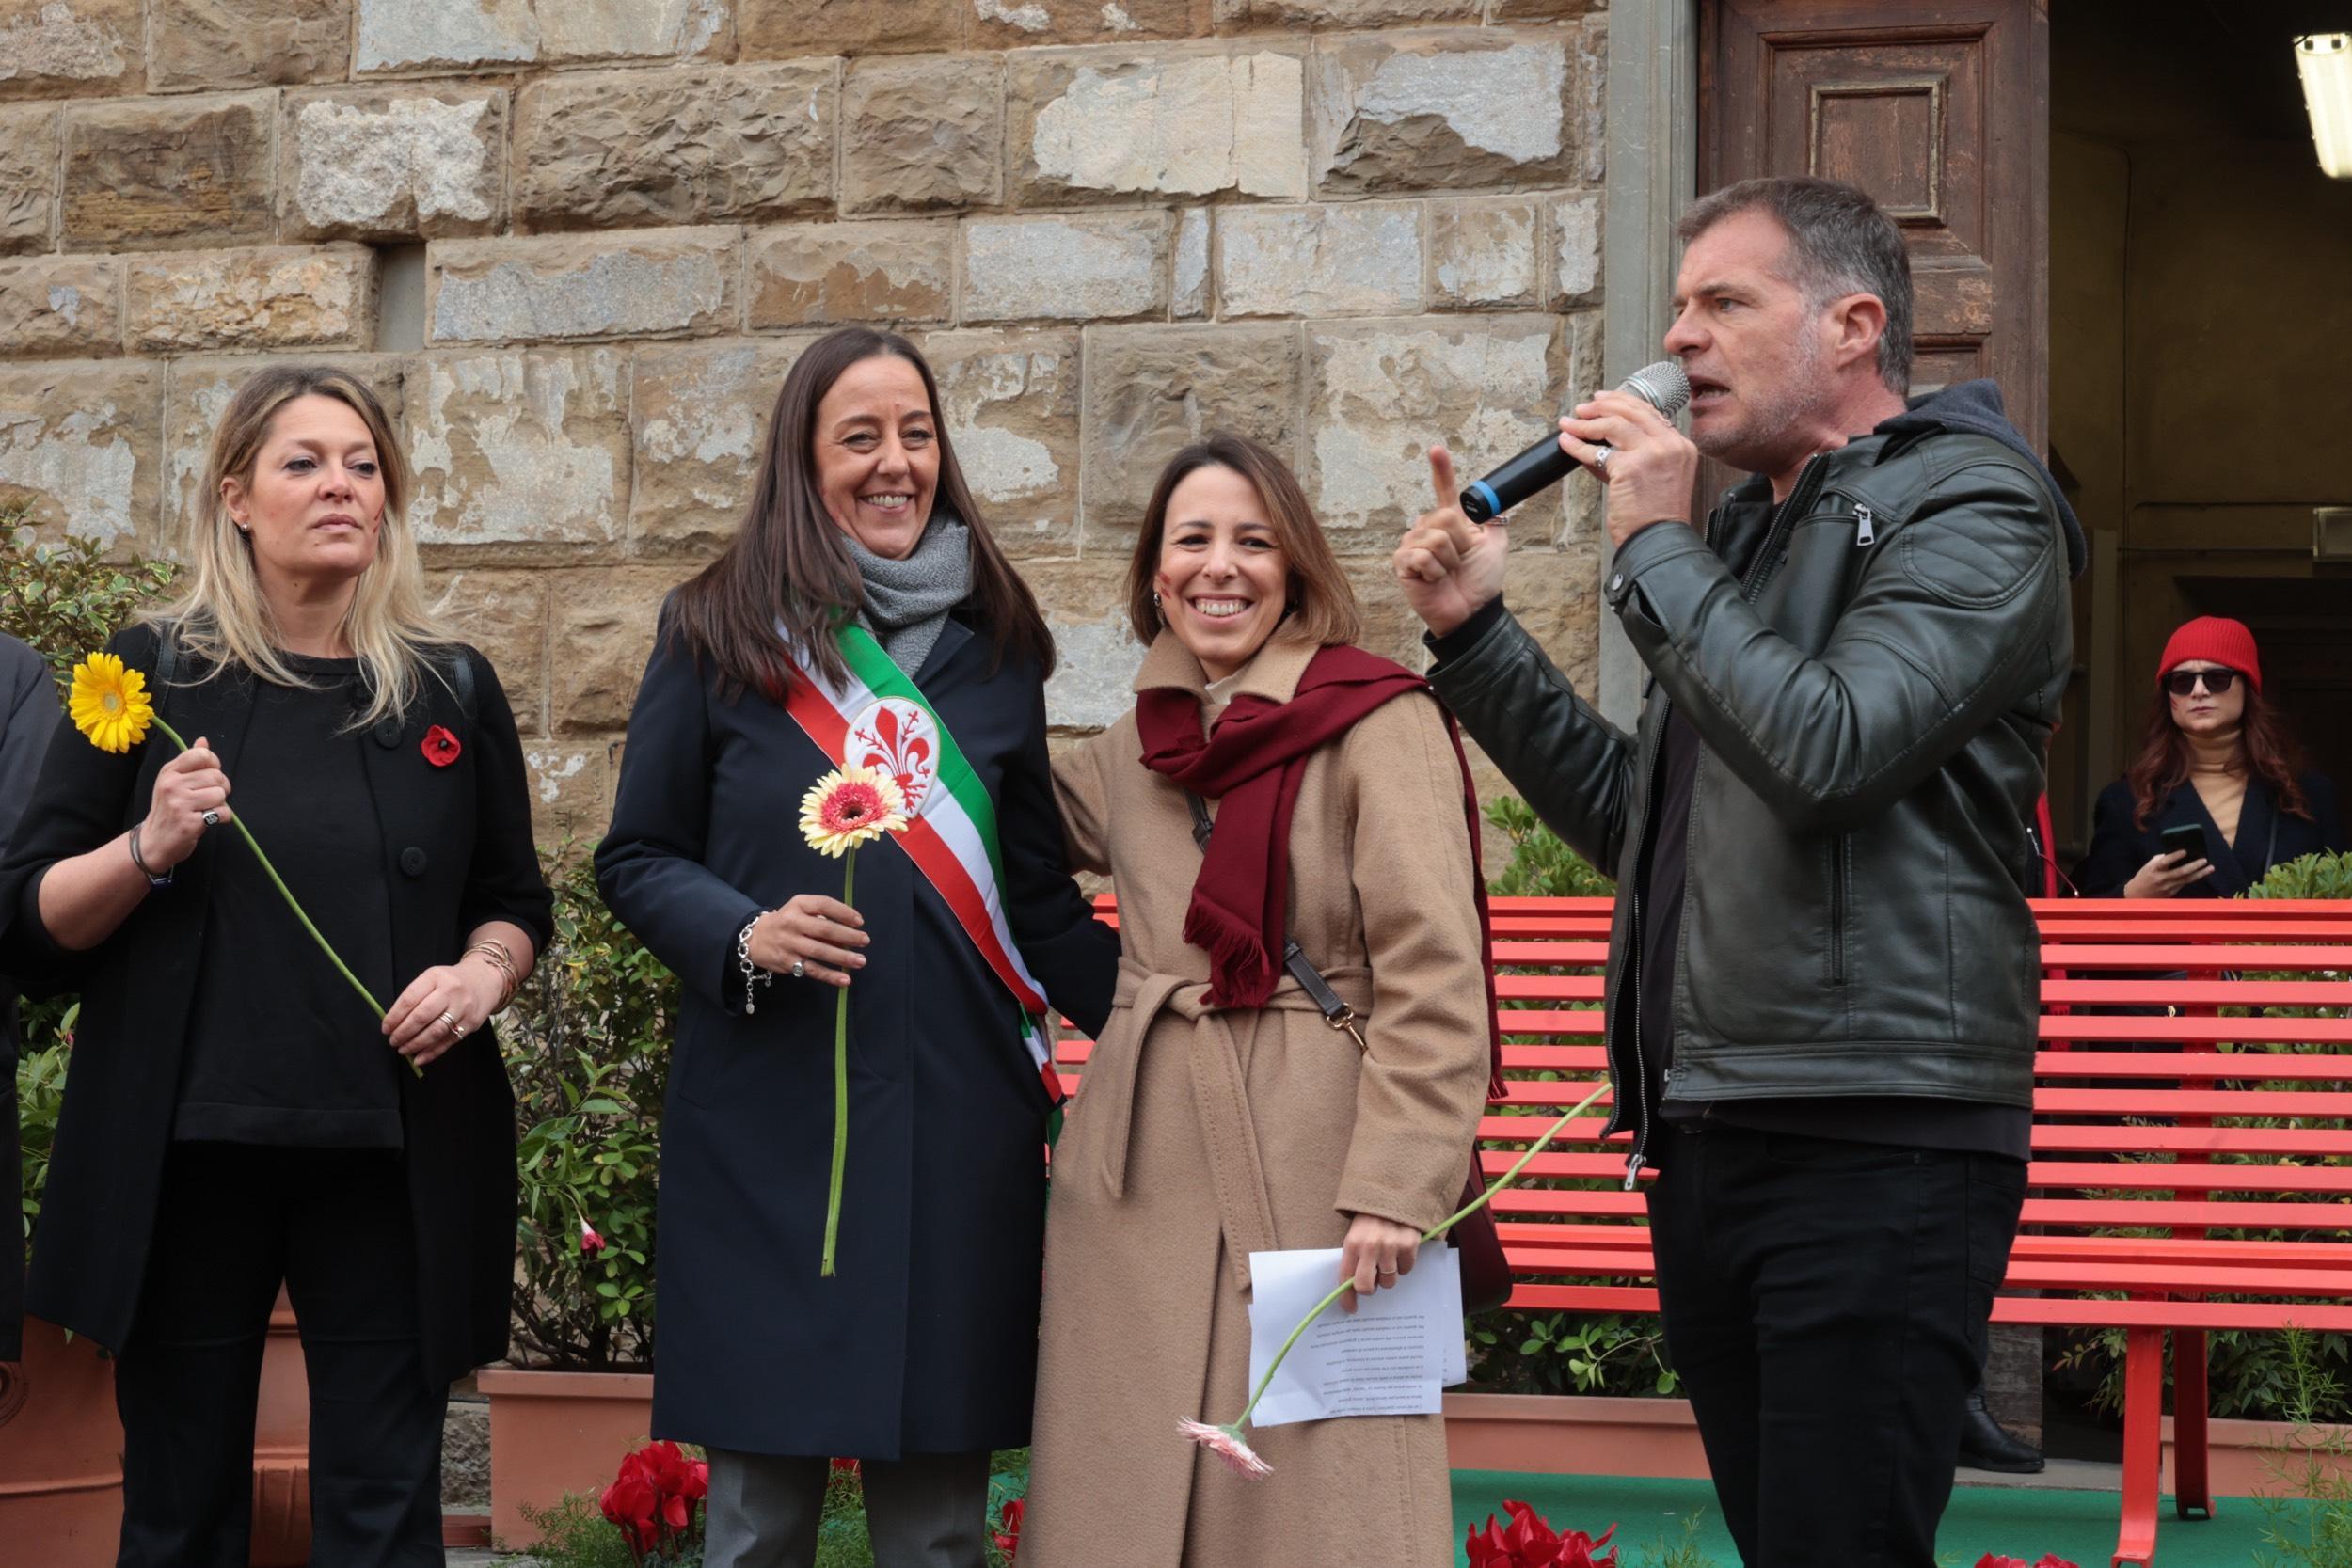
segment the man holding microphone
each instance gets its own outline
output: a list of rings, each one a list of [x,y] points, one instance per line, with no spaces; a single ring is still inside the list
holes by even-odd
[[[1469,521],[1447,451],[1431,449],[1438,508],[1416,520],[1394,559],[1407,600],[1430,628],[1435,689],[1546,822],[1618,882],[1605,1024],[1619,1130],[1632,1132],[1626,1184],[1655,1171],[1647,1199],[1668,1349],[1691,1394],[1726,1522],[1749,1568],[1820,1562],[1931,1566],[1994,1288],[2004,1274],[2024,1190],[2040,980],[2026,834],[2072,657],[2067,579],[2085,553],[2072,512],[1985,381],[1953,387],[1907,408],[1913,287],[1901,234],[1866,194],[1829,181],[1773,178],[1729,187],[1689,212],[1668,349],[1693,388],[1690,439],[1649,403],[1623,389],[1596,395],[1561,421],[1561,447],[1604,484],[1613,558],[1603,594],[1650,673],[1637,734],[1618,732],[1579,696],[1502,603],[1507,530]],[[1694,528],[1690,508],[1701,451],[1753,475]]]

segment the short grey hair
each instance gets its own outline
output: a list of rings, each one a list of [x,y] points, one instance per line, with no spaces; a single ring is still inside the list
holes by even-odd
[[[1899,396],[1908,393],[1914,355],[1914,286],[1908,251],[1898,227],[1869,195],[1848,183],[1808,177],[1765,177],[1740,182],[1701,198],[1678,221],[1676,233],[1686,245],[1725,219],[1752,211],[1767,212],[1788,234],[1788,278],[1817,307],[1843,294],[1870,293],[1883,304],[1886,320],[1877,356],[1881,380]]]

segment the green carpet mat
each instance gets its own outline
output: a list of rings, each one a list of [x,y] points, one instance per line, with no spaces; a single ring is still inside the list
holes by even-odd
[[[1623,1568],[1653,1568],[1684,1541],[1685,1525],[1695,1516],[1700,1526],[1693,1539],[1704,1562],[1715,1568],[1738,1568],[1739,1560],[1717,1516],[1711,1485],[1703,1481],[1572,1476],[1457,1469],[1452,1476],[1457,1557],[1462,1537],[1492,1514],[1502,1516],[1505,1497],[1530,1503],[1559,1530],[1582,1529],[1593,1535],[1615,1523]],[[1956,1568],[1971,1568],[1987,1551],[2008,1554],[2031,1563],[2051,1551],[2082,1568],[2107,1568],[2116,1540],[2121,1500],[2115,1493],[1963,1486],[1956,1490],[1938,1536],[1938,1560]],[[2257,1559],[2270,1517],[2255,1498],[2220,1498],[2213,1520],[2177,1521],[2168,1497],[2160,1514],[2156,1568],[2249,1568]]]

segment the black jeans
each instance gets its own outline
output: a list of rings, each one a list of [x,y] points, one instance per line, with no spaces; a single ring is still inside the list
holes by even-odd
[[[1983,1328],[2017,1228],[2026,1180],[2023,1163],[2001,1156],[1894,1147],[1710,1125],[1669,1137],[1648,1204],[1667,1347],[1691,1398],[1726,1524],[1748,1568],[1934,1568],[1934,1534],[1953,1484],[1964,1397],[1982,1373]]]
[[[438,1457],[447,1391],[425,1381],[418,1330],[417,1275],[402,1158],[396,1151],[287,1148],[215,1143],[180,1143],[169,1152],[137,1315],[117,1365],[117,1401],[125,1433],[123,1524],[118,1568],[246,1568],[250,1540],[256,1404],[268,1317],[282,1280],[298,1320],[309,1385],[312,1562],[319,1568],[417,1568],[442,1563]]]

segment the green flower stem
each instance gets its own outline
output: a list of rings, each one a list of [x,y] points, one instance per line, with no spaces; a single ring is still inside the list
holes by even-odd
[[[834,1122],[828,1202],[819,1277],[834,1277],[849,1126],[846,1046],[849,987],[837,989],[834,1066]],[[845,882],[842,902],[853,908],[854,868],[857,850],[853,844],[845,853]]]
[[[1496,1195],[1511,1185],[1530,1163],[1573,1120],[1594,1105],[1608,1087],[1604,1082],[1553,1122],[1502,1178],[1471,1202],[1422,1234],[1423,1243],[1438,1239],[1467,1216],[1488,1204]],[[1232,1425],[1235,1432],[1247,1424],[1284,1358],[1310,1325],[1343,1295],[1355,1289],[1353,1279],[1345,1280],[1313,1307],[1292,1331],[1258,1385],[1243,1413]]]
[[[231,824],[247,843],[262,866],[290,910],[341,975],[352,986],[379,1022],[386,1017],[386,1011],[324,937],[283,880],[240,815],[231,816]],[[159,716],[152,719],[155,727],[184,753],[190,749],[187,743]],[[422,1064],[411,1061],[412,1070],[421,1076],[423,1070]]]

